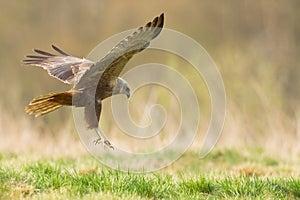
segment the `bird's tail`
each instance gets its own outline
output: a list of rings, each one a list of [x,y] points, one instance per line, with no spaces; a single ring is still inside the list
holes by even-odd
[[[36,118],[37,117],[44,115],[61,107],[65,105],[71,106],[72,104],[72,96],[73,92],[70,90],[71,91],[63,92],[55,92],[42,95],[37,97],[33,99],[27,107],[25,107],[25,111],[29,114],[34,114]]]

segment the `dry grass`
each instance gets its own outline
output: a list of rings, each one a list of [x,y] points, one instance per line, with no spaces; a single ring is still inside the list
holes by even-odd
[[[44,128],[40,126],[48,126],[38,121],[34,123],[32,118],[28,117],[20,119],[18,119],[17,124],[11,122],[16,119],[8,114],[0,116],[0,120],[1,124],[0,129],[0,152],[7,153],[11,153],[23,155],[29,155],[52,157],[62,157],[67,156],[75,157],[80,155],[87,154],[83,146],[80,141],[76,131],[68,122],[66,127],[64,123],[61,125],[65,128],[61,128],[56,132],[51,131],[51,127],[46,127]]]

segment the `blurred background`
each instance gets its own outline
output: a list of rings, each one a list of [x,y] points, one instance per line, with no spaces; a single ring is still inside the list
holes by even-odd
[[[196,0],[178,1],[110,0],[70,1],[26,1],[0,1],[0,68],[0,152],[23,153],[30,153],[46,155],[76,155],[86,153],[76,132],[70,108],[64,108],[43,117],[35,119],[25,113],[24,108],[33,97],[53,91],[65,91],[71,87],[52,78],[41,68],[22,64],[25,55],[31,54],[33,47],[49,51],[51,44],[55,44],[73,56],[84,57],[99,43],[114,34],[143,25],[161,13],[165,12],[165,27],[179,31],[191,37],[204,47],[218,66],[225,84],[227,99],[227,115],[223,131],[217,146],[222,147],[262,148],[274,154],[282,154],[297,158],[300,154],[300,55],[300,14],[298,10],[300,2],[295,0],[287,1],[200,1]],[[201,105],[201,115],[203,119],[199,125],[199,134],[192,148],[198,150],[210,120],[210,100],[205,84],[198,84],[197,96]],[[183,63],[175,58],[167,55],[162,58],[158,52],[154,53],[149,50],[142,55],[138,55],[129,63],[129,67],[147,61],[170,64],[180,71]],[[115,127],[109,109],[104,109],[100,124],[108,134],[118,139],[118,131]],[[134,119],[141,117],[139,110],[145,109],[142,92],[131,108]],[[163,104],[173,106],[168,100],[173,101],[162,89]],[[184,73],[194,85],[193,70],[188,68]],[[178,120],[171,118],[169,124],[170,129],[177,126]]]

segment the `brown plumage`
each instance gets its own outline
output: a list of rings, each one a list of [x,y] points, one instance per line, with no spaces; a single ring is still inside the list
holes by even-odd
[[[134,33],[121,41],[104,57],[97,62],[93,62],[89,60],[72,56],[52,44],[52,48],[57,52],[54,54],[36,49],[33,50],[38,55],[28,55],[24,62],[26,64],[39,66],[45,69],[50,75],[67,84],[74,84],[74,88],[65,92],[56,92],[43,95],[33,99],[25,109],[28,114],[33,114],[37,117],[46,114],[63,106],[85,107],[85,118],[88,128],[98,128],[98,124],[101,111],[101,101],[104,99],[116,94],[126,94],[128,98],[130,95],[130,90],[125,80],[119,77],[121,72],[127,63],[136,53],[140,52],[149,46],[151,40],[158,36],[163,27],[164,21],[164,13],[152,21],[148,23],[143,27],[138,28]],[[104,141],[105,143],[110,142]]]

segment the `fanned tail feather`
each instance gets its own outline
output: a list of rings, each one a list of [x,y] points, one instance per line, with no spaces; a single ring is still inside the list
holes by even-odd
[[[33,99],[27,107],[25,107],[25,111],[29,114],[34,114],[36,118],[37,117],[44,115],[57,109],[65,105],[72,105],[72,92],[61,92],[57,93],[51,93],[43,95],[40,96]]]

